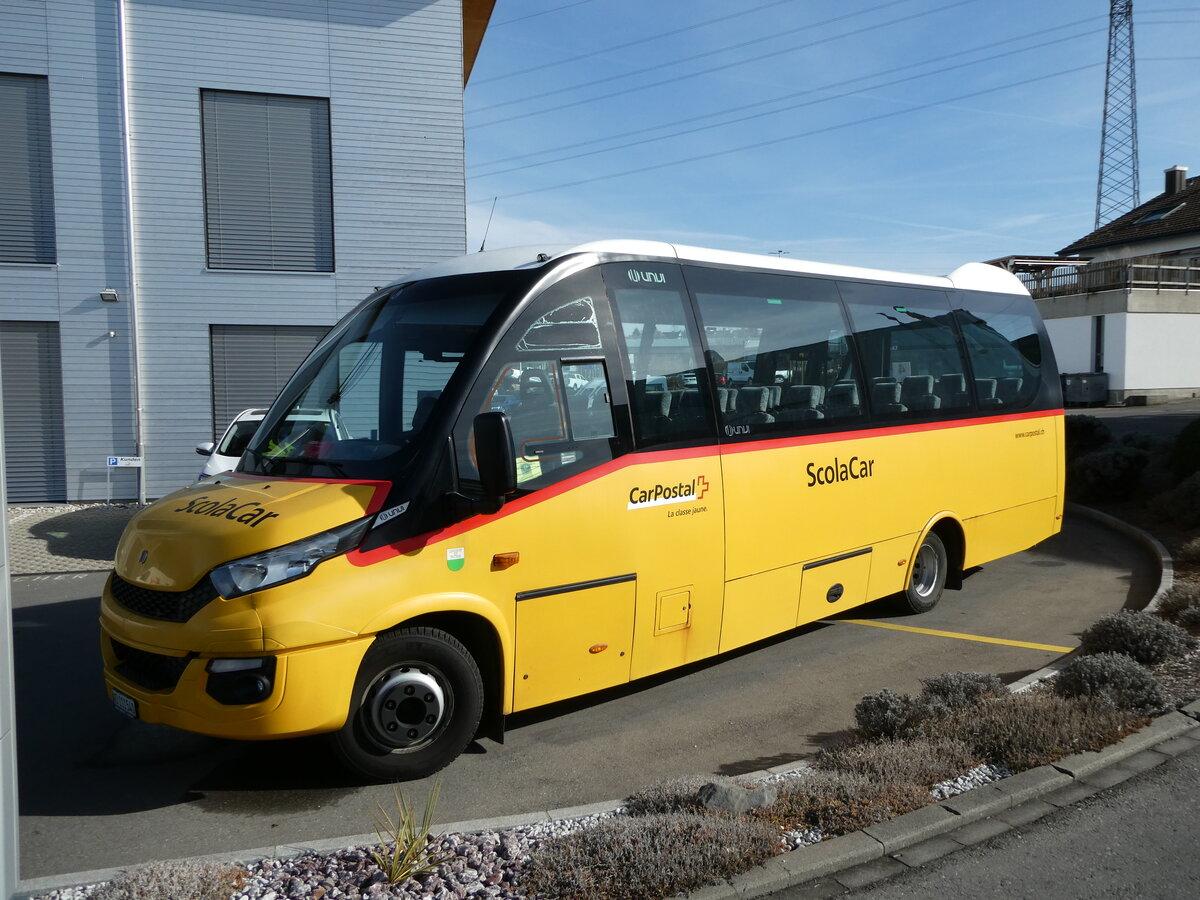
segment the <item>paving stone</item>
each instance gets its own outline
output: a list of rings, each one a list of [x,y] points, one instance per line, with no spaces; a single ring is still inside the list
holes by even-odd
[[[1188,704],[1181,708],[1180,712],[1194,719],[1200,719],[1200,699]]]
[[[1135,770],[1128,768],[1123,765],[1114,765],[1088,775],[1081,781],[1085,784],[1100,788],[1108,788],[1124,782],[1137,773]]]
[[[963,845],[945,836],[940,836],[916,844],[894,855],[893,858],[910,867],[919,867],[961,849]]]
[[[1060,808],[1040,799],[1035,799],[1027,801],[1009,811],[996,815],[996,820],[1006,823],[1014,827],[1020,827],[1034,822],[1048,814],[1056,811]]]
[[[1059,771],[1052,766],[1041,766],[1015,774],[993,784],[998,790],[1010,796],[1013,807],[1052,791],[1072,784],[1074,780],[1070,775]]]
[[[960,821],[957,816],[938,804],[933,804],[884,822],[876,823],[862,832],[880,841],[886,854],[891,854],[921,841],[949,831]]]
[[[793,882],[798,883],[823,876],[882,857],[885,850],[880,842],[862,832],[855,832],[778,856],[774,860],[792,875]]]
[[[969,823],[949,833],[948,838],[964,846],[970,846],[992,838],[1011,830],[1012,824],[995,817],[991,817]]]
[[[1089,797],[1101,790],[1099,786],[1078,781],[1073,784],[1045,795],[1041,798],[1044,802],[1060,808],[1071,805]]]
[[[846,894],[848,889],[832,878],[826,878],[809,882],[789,889],[787,895],[788,900],[825,900]]]
[[[1170,757],[1159,752],[1156,745],[1155,749],[1145,750],[1122,761],[1119,766],[1138,772],[1147,771],[1156,767],[1167,761]]]
[[[1162,743],[1155,746],[1154,750],[1159,753],[1174,757],[1200,746],[1200,741],[1194,736],[1196,732],[1190,732]]]
[[[994,785],[988,784],[942,801],[939,805],[959,816],[962,823],[978,820],[1010,808],[1012,804],[1011,796]]]
[[[908,870],[908,867],[894,859],[884,857],[849,869],[836,875],[836,879],[839,883],[852,890],[858,889],[895,876]]]
[[[739,897],[759,897],[780,891],[794,883],[791,873],[778,862],[777,858],[768,860],[765,864],[756,867],[731,879],[731,885]]]

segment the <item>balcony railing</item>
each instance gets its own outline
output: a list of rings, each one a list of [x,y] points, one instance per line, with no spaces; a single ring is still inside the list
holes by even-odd
[[[1022,272],[1018,274],[1035,299],[1114,290],[1200,291],[1200,267],[1192,265],[1167,264],[1151,261],[1118,260],[1091,264],[1086,267],[1048,272]]]

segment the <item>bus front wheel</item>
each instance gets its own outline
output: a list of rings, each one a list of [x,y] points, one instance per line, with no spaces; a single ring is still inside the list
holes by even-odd
[[[364,656],[356,681],[349,715],[343,728],[333,734],[334,749],[347,767],[357,774],[372,781],[419,779],[440,770],[460,754],[475,736],[483,707],[483,685],[477,664],[465,646],[450,634],[437,628],[417,627],[381,633]]]
[[[904,592],[904,596],[908,609],[914,613],[922,613],[931,610],[940,600],[946,583],[948,571],[948,555],[943,543],[937,534],[931,531],[924,538],[916,553],[908,586]]]

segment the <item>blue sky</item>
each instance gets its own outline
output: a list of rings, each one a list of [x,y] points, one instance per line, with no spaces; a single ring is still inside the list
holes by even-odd
[[[478,250],[496,197],[487,248],[529,244],[558,244],[610,237],[645,238],[928,274],[947,274],[963,262],[1016,254],[1051,254],[1093,229],[1110,3],[1102,0],[499,0],[465,94],[469,249]],[[1183,164],[1200,176],[1200,1],[1134,0],[1142,202],[1161,192],[1165,167]]]

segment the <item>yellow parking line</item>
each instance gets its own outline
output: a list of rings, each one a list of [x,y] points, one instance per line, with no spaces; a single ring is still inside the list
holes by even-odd
[[[1071,653],[1075,648],[1069,647],[988,637],[929,629],[867,620],[851,619],[837,619],[833,620],[820,620],[824,624],[854,624],[934,636],[950,638],[1061,653]]]

